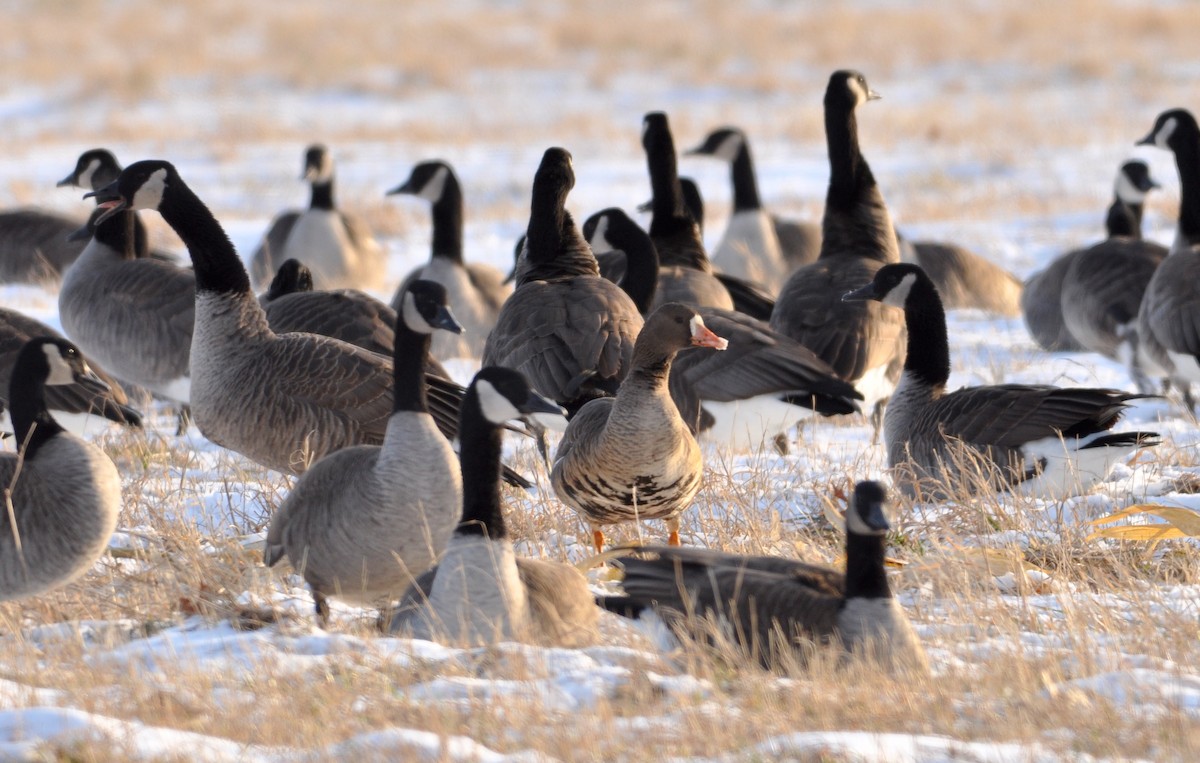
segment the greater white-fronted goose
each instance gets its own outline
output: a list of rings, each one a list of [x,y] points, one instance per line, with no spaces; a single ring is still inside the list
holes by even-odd
[[[726,230],[712,257],[714,266],[725,272],[765,285],[780,284],[794,268],[816,261],[821,245],[820,225],[784,220],[768,213],[761,203],[756,174],[748,140],[741,129],[727,125],[712,131],[699,146],[688,151],[688,155],[710,156],[729,163],[733,195],[733,208]],[[784,235],[789,247],[784,247]]]
[[[672,545],[678,545],[679,514],[688,507],[700,487],[703,464],[699,446],[672,399],[667,385],[672,363],[678,351],[692,346],[724,350],[729,344],[705,326],[703,318],[692,307],[676,302],[660,306],[648,319],[637,339],[630,370],[615,397],[592,400],[581,408],[571,420],[555,454],[551,478],[557,496],[589,522],[597,551],[602,550],[604,537],[600,527],[622,521],[665,519]]]
[[[830,367],[810,350],[771,329],[768,324],[738,312],[713,308],[696,308],[708,327],[729,341],[729,351],[715,354],[699,348],[681,350],[671,368],[669,390],[684,420],[695,435],[740,449],[755,448],[771,441],[814,412],[824,415],[855,413],[860,394],[849,383],[837,378]],[[618,252],[623,264],[622,286],[643,314],[650,310],[657,281],[657,256],[649,236],[621,209],[609,208],[590,216],[582,228],[598,258]]]
[[[1021,314],[1022,281],[1006,270],[980,255],[957,244],[924,240],[911,241],[896,232],[901,261],[917,263],[929,276],[942,295],[946,309],[977,309],[1003,316],[1016,316]]]
[[[1144,293],[1156,269],[1168,253],[1166,248],[1141,238],[1141,211],[1145,194],[1157,185],[1150,176],[1148,166],[1138,159],[1124,163],[1118,175],[1116,197],[1109,211],[1109,238],[1069,258],[1069,263],[1062,282],[1061,307],[1065,328],[1083,348],[1120,361],[1127,366],[1142,392],[1153,392],[1153,387],[1139,361],[1137,318]],[[1113,229],[1128,232],[1112,236]]]
[[[586,579],[575,567],[562,563],[516,556],[505,524],[498,477],[505,422],[534,415],[562,416],[562,409],[534,392],[519,371],[487,366],[476,375],[463,402],[461,427],[463,500],[461,518],[438,565],[421,577],[406,595],[390,625],[391,632],[467,645],[491,644],[500,641],[517,641],[552,646],[581,647],[596,642],[599,610],[594,604]]]
[[[1058,497],[1078,494],[1105,478],[1113,465],[1136,449],[1158,444],[1156,432],[1110,432],[1131,400],[1146,396],[1105,389],[1012,384],[966,388],[947,393],[945,386],[951,369],[944,311],[935,287],[919,266],[903,263],[883,266],[870,283],[844,296],[846,300],[874,300],[903,310],[908,328],[908,352],[901,381],[887,406],[884,427],[885,442],[895,482],[906,494],[924,500],[973,492],[982,488],[1014,490],[1024,494]]]
[[[110,458],[99,448],[65,431],[48,412],[45,390],[49,386],[82,384],[102,388],[104,383],[89,370],[79,349],[62,338],[44,337],[28,341],[21,350],[13,369],[8,394],[18,453],[0,453],[0,484],[10,491],[8,511],[0,511],[0,602],[42,593],[65,584],[85,573],[103,552],[116,525],[122,504],[120,475]]]
[[[521,371],[535,390],[573,411],[594,397],[615,394],[630,365],[636,336],[642,327],[642,317],[628,296],[616,285],[600,277],[596,260],[564,205],[575,180],[570,153],[559,147],[546,150],[534,179],[530,219],[523,254],[517,267],[517,288],[506,302],[485,346],[483,365],[502,365]]]
[[[871,279],[882,265],[899,260],[898,248],[890,214],[868,164],[859,149],[856,108],[879,97],[860,73],[843,69],[832,74],[824,96],[825,125],[830,165],[830,180],[824,213],[822,248],[819,260],[795,271],[779,293],[770,327],[811,349],[834,369],[838,376],[854,384],[869,405],[886,400],[899,377],[904,351],[904,326],[902,317],[875,304],[842,302],[841,295]]]
[[[407,275],[391,305],[394,309],[406,283],[412,279],[421,278],[442,283],[449,293],[451,307],[465,329],[461,336],[441,334],[433,339],[432,356],[441,359],[460,357],[477,358],[481,356],[487,336],[495,324],[502,305],[512,291],[501,272],[486,264],[463,262],[463,194],[456,175],[448,163],[437,160],[422,162],[414,167],[408,180],[387,193],[415,195],[432,203],[432,227],[431,260]]]
[[[92,384],[89,377],[82,382],[50,385],[44,391],[44,402],[60,425],[74,434],[83,435],[111,423],[142,427],[142,415],[128,405],[128,398],[116,380],[103,374],[98,368],[92,368],[93,373],[102,380],[103,385]],[[0,307],[0,390],[9,390],[20,352],[29,341],[40,338],[63,339],[54,329],[32,318],[10,309]],[[0,426],[5,431],[14,431],[7,407],[7,401],[0,399],[0,410],[4,414]]]
[[[1188,388],[1192,382],[1200,382],[1200,130],[1193,115],[1185,109],[1172,109],[1159,115],[1152,130],[1140,143],[1170,150],[1174,153],[1181,185],[1181,194],[1177,234],[1168,256],[1159,265],[1146,288],[1138,315],[1139,359],[1148,373],[1164,376],[1184,387],[1187,407],[1194,407]]]
[[[424,363],[435,330],[462,331],[447,307],[446,290],[440,284],[416,279],[406,289],[395,326],[393,411],[381,446],[363,445],[339,450],[316,462],[302,475],[271,520],[264,556],[265,564],[273,567],[285,554],[310,586],[319,618],[328,621],[328,596],[381,608],[396,600],[441,554],[459,515],[462,496],[460,469],[454,452],[429,413]]]
[[[653,546],[626,549],[611,562],[620,569],[623,595],[603,596],[599,603],[611,612],[639,620],[652,611],[678,638],[732,646],[767,668],[786,668],[789,664],[804,663],[820,644],[843,648],[850,656],[871,658],[890,669],[928,671],[925,653],[902,607],[892,595],[885,570],[886,533],[890,527],[884,512],[886,493],[878,482],[858,482],[846,514],[846,574],[821,566],[778,557],[737,555],[706,549]]]
[[[1073,250],[1057,258],[1046,268],[1032,275],[1026,280],[1021,298],[1021,309],[1027,327],[1033,339],[1043,350],[1068,352],[1081,351],[1086,347],[1071,334],[1064,319],[1062,291],[1065,278],[1072,265],[1088,248]],[[1141,160],[1132,160],[1124,163],[1118,172],[1114,186],[1114,199],[1108,209],[1105,223],[1108,241],[1123,239],[1142,240],[1141,226],[1143,205],[1146,194],[1156,186],[1150,177],[1148,167]]]
[[[126,209],[157,209],[186,244],[194,266],[196,316],[191,355],[191,403],[195,421],[205,437],[267,467],[296,475],[327,454],[351,445],[382,444],[392,409],[392,360],[329,337],[305,333],[277,334],[270,329],[265,313],[250,288],[249,277],[227,235],[207,207],[184,182],[172,164],[159,160],[145,160],[126,167],[116,182],[95,193],[107,215]],[[457,436],[457,405],[444,405],[430,395],[430,411],[448,440]]]
[[[334,164],[332,156],[324,145],[315,144],[306,149],[302,179],[311,185],[310,205],[307,210],[285,212],[276,217],[251,259],[251,272],[256,283],[265,284],[272,278],[279,264],[288,259],[297,259],[312,269],[317,287],[322,289],[341,288],[379,289],[383,286],[386,275],[386,252],[373,237],[367,225],[360,217],[336,208],[334,196]]]

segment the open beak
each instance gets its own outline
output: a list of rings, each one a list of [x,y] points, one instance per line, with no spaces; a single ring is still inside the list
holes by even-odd
[[[118,199],[117,200],[107,201],[101,203],[97,205],[97,209],[104,210],[93,222],[97,226],[127,208],[128,206],[124,200]]]
[[[728,346],[728,341],[724,338],[720,337],[705,326],[702,319],[697,315],[691,319],[691,327],[692,331],[691,342],[692,346],[709,348],[719,350],[725,350]]]

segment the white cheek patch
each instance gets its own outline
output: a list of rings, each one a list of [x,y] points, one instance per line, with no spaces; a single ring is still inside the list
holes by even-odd
[[[868,94],[857,78],[852,78],[848,81],[848,85],[851,92],[855,97],[856,105],[861,105],[868,100]]]
[[[493,423],[499,425],[521,416],[520,412],[507,398],[494,388],[492,384],[485,380],[476,380],[475,385],[481,409],[485,417]]]
[[[597,224],[589,241],[589,244],[594,253],[602,253],[610,251],[614,249],[613,245],[609,242],[606,235],[609,224],[609,219],[608,215],[603,215],[597,220]]]
[[[162,200],[166,187],[167,169],[161,168],[151,174],[139,187],[134,195],[130,208],[135,210],[150,209],[157,209]]]
[[[441,165],[429,180],[418,192],[419,197],[435,203],[441,199],[449,173],[449,169]]]
[[[403,299],[402,312],[404,321],[408,328],[419,333],[426,334],[432,334],[433,328],[420,313],[415,303],[415,298],[411,292],[406,292]]]
[[[714,153],[718,157],[728,162],[733,162],[737,157],[742,148],[743,143],[742,136],[735,132],[732,132],[722,141]]]
[[[1155,134],[1154,140],[1157,147],[1166,149],[1169,148],[1169,141],[1178,126],[1178,122],[1176,117],[1170,117],[1165,121],[1163,125]]]
[[[70,366],[62,356],[59,348],[52,344],[46,344],[42,346],[50,370],[44,384],[51,385],[68,385],[74,383],[75,375]]]
[[[99,159],[92,159],[87,166],[79,176],[77,186],[88,188],[92,187],[92,178],[101,165]]]
[[[900,282],[887,293],[883,298],[882,303],[893,307],[904,308],[910,292],[916,280],[916,275],[911,272],[902,278]]]
[[[1140,204],[1144,202],[1147,193],[1137,188],[1123,170],[1118,175],[1115,187],[1115,193],[1118,198],[1129,204]]]

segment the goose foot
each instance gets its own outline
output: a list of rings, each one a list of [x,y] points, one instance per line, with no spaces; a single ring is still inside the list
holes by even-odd
[[[330,613],[330,609],[327,598],[319,592],[314,590],[313,595],[314,605],[319,624],[324,629],[328,628]]]
[[[668,539],[668,545],[677,547],[681,546],[681,542],[679,534],[680,521],[678,517],[673,517],[666,520],[667,528],[669,532]]]
[[[176,436],[180,436],[185,435],[191,424],[192,419],[189,405],[182,405],[179,410],[177,418],[177,425]]]
[[[774,437],[773,446],[778,455],[785,456],[790,453],[790,445],[788,437],[783,433],[779,433]]]
[[[605,538],[603,531],[593,526],[592,530],[594,547],[597,554],[603,553]]]

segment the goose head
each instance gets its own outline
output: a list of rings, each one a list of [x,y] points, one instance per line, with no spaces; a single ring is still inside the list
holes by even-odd
[[[265,297],[267,302],[290,293],[309,292],[314,291],[314,284],[311,269],[292,257],[283,263],[272,280]]]
[[[328,183],[333,179],[334,169],[332,156],[326,147],[322,144],[313,144],[305,151],[304,165],[301,180],[314,184]]]
[[[885,489],[880,483],[873,481],[862,481],[856,484],[849,508],[846,514],[846,533],[865,536],[875,536],[884,535],[890,528],[884,509],[887,498]]]
[[[733,162],[745,143],[745,137],[741,130],[735,127],[722,127],[711,132],[699,146],[685,151],[685,155],[710,156],[718,158],[728,162]]]
[[[930,283],[928,278],[918,265],[907,263],[897,263],[884,266],[877,271],[873,280],[864,286],[843,295],[842,300],[847,302],[872,300],[903,309],[906,304],[909,295],[916,283]]]
[[[398,323],[402,322],[408,329],[424,334],[430,334],[437,329],[456,334],[462,334],[464,330],[455,318],[449,308],[447,291],[441,284],[431,281],[418,279],[410,283],[405,292],[398,315]]]
[[[1122,165],[1118,173],[1114,190],[1116,196],[1127,204],[1142,204],[1148,192],[1161,186],[1151,177],[1149,168],[1146,162],[1141,160],[1129,160]]]
[[[78,347],[67,340],[55,337],[42,337],[33,339],[26,343],[19,353],[14,369],[18,368],[49,386],[80,384],[90,391],[99,394],[109,391],[110,387],[91,370]]]
[[[1147,135],[1137,142],[1137,145],[1151,145],[1160,148],[1175,151],[1191,136],[1195,137],[1200,130],[1193,115],[1185,109],[1175,108],[1163,112],[1157,117],[1153,127]]]
[[[865,77],[862,73],[854,70],[838,70],[831,75],[824,97],[825,108],[838,107],[843,110],[852,110],[871,100],[878,99],[882,97],[869,86]]]
[[[694,309],[682,303],[675,302],[662,305],[649,316],[635,344],[635,353],[651,352],[655,355],[667,357],[687,347],[699,347],[721,350],[727,349],[729,342],[708,329],[701,315]]]
[[[386,195],[393,195],[404,194],[416,196],[431,202],[435,203],[441,199],[448,180],[454,177],[454,173],[448,163],[440,160],[433,160],[417,164],[413,169],[408,179],[400,185],[388,191]]]
[[[521,420],[527,423],[534,417],[543,425],[551,425],[551,419],[560,425],[552,427],[561,430],[566,426],[565,416],[566,412],[562,407],[540,395],[531,388],[523,374],[516,370],[498,366],[487,366],[478,372],[471,383],[480,411],[487,420],[498,427],[511,420]]]
[[[174,166],[164,160],[143,160],[130,165],[122,171],[118,178],[102,188],[85,194],[84,198],[95,197],[99,208],[105,210],[94,222],[98,225],[112,216],[125,209],[133,210],[158,209],[173,182],[179,178]]]
[[[79,156],[75,169],[64,178],[56,183],[57,187],[72,186],[95,190],[115,180],[121,172],[121,168],[114,155],[109,150],[97,148],[86,151]]]

